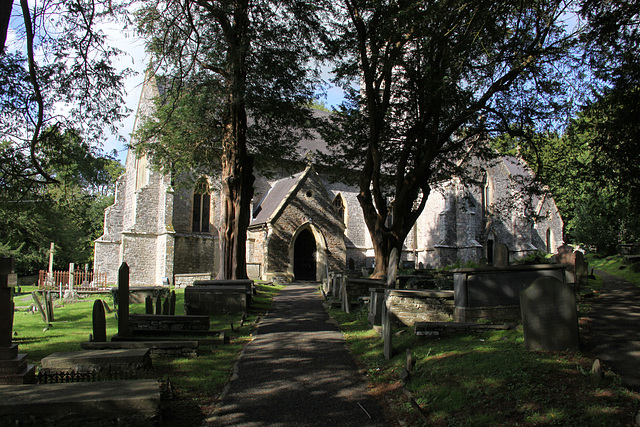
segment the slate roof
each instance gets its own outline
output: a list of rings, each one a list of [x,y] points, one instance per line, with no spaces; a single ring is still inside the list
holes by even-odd
[[[306,170],[290,176],[276,181],[254,210],[252,220],[250,226],[266,223],[277,213],[281,205],[287,200],[288,196],[305,173]]]

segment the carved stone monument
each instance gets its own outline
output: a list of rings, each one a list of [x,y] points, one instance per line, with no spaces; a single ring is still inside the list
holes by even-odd
[[[14,271],[14,258],[0,258],[0,384],[22,384],[35,382],[35,365],[27,365],[27,354],[18,354],[18,345],[12,343],[14,305],[12,297],[13,288],[17,286],[17,276]]]
[[[529,286],[520,292],[520,300],[525,346],[526,350],[567,351],[579,351],[579,336],[576,299],[573,289],[568,285],[553,277],[543,277],[536,280]]]

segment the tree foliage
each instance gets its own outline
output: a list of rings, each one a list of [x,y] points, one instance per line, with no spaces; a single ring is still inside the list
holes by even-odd
[[[594,165],[593,173],[602,178],[604,185],[611,185],[621,198],[628,199],[636,211],[640,208],[640,124],[637,118],[640,113],[640,6],[636,1],[620,0],[603,2],[584,0],[582,10],[583,16],[587,19],[589,27],[584,37],[591,67],[598,80],[594,88],[594,99],[584,108],[584,117],[579,124],[584,128],[589,128],[591,140],[590,145],[597,160]]]
[[[336,44],[336,52],[342,59],[336,69],[338,80],[350,88],[356,82],[360,82],[360,91],[352,90],[350,103],[344,105],[334,121],[335,127],[324,133],[334,144],[336,156],[359,172],[359,200],[376,252],[376,277],[385,273],[389,253],[394,246],[400,250],[407,235],[423,209],[433,184],[452,176],[465,176],[460,166],[472,156],[483,156],[488,136],[505,132],[516,134],[556,119],[565,106],[562,81],[567,68],[562,61],[567,59],[573,40],[565,31],[562,20],[568,6],[565,1],[488,1],[468,2],[453,0],[425,3],[411,0],[389,1],[343,0],[343,18],[335,21],[340,37]]]
[[[152,55],[152,74],[156,76],[161,92],[155,112],[138,135],[137,150],[147,153],[156,165],[174,173],[196,170],[220,170],[223,199],[219,231],[222,255],[220,277],[231,279],[246,277],[245,258],[246,229],[249,223],[253,181],[253,154],[258,152],[267,158],[288,157],[294,154],[294,143],[300,139],[301,123],[309,122],[310,114],[305,107],[313,97],[316,74],[311,66],[316,53],[316,45],[311,39],[322,31],[317,15],[322,13],[322,3],[307,1],[206,1],[178,0],[162,1],[150,0],[144,2],[138,15],[139,30],[148,40],[147,46]]]
[[[126,5],[110,0],[81,0],[34,2],[30,5],[28,0],[2,2],[0,15],[0,140],[11,144],[4,146],[0,164],[0,183],[2,190],[55,181],[50,168],[55,166],[55,157],[42,152],[43,146],[50,137],[48,133],[50,129],[74,129],[95,146],[100,145],[106,129],[117,132],[115,125],[127,112],[123,99],[123,80],[130,70],[116,71],[112,61],[123,52],[107,44],[105,34],[97,28],[102,21],[119,19]],[[8,20],[13,9],[13,20]],[[45,157],[50,164],[43,164]]]
[[[0,226],[0,256],[12,256],[16,258],[17,270],[22,274],[34,273],[47,268],[49,243],[54,242],[57,248],[55,260],[56,268],[66,269],[71,261],[78,264],[89,263],[93,260],[93,242],[102,232],[105,208],[113,203],[115,180],[123,169],[119,162],[98,152],[81,139],[78,133],[68,130],[64,133],[54,130],[47,130],[48,139],[43,143],[42,160],[57,183],[53,184],[34,184],[29,187],[19,187],[20,192],[3,193],[0,199],[0,210],[3,220]],[[6,143],[1,147],[2,153],[14,150],[10,143]]]

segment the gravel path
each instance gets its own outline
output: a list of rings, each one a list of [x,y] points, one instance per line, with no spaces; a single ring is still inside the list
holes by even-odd
[[[615,372],[621,376],[624,384],[636,391],[640,391],[640,288],[636,287],[629,282],[601,271],[594,272],[604,278],[604,289],[600,296],[594,299],[586,333],[583,337],[583,350],[601,360]]]
[[[237,372],[214,417],[207,421],[210,426],[304,426],[327,425],[354,426],[385,426],[384,416],[377,402],[366,394],[366,379],[359,374],[341,333],[334,324],[330,323],[315,284],[292,284],[283,289],[276,298],[272,309],[261,322],[254,338],[246,347],[237,364]]]

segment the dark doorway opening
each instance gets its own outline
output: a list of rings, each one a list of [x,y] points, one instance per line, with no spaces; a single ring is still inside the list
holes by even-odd
[[[294,258],[293,262],[294,266],[294,276],[295,280],[316,280],[316,244],[315,239],[312,233],[309,229],[305,229],[297,236],[294,246]]]

